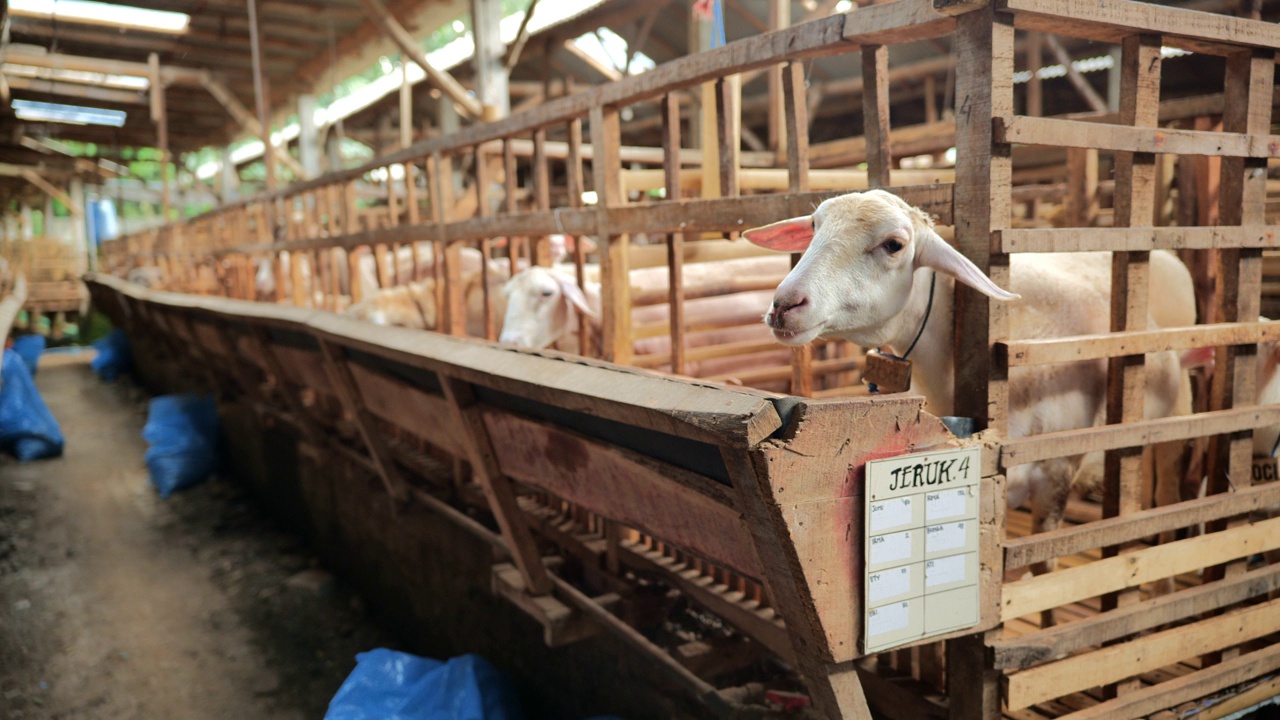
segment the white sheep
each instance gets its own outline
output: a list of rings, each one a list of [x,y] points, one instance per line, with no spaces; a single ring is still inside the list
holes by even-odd
[[[555,348],[569,353],[579,353],[578,319],[581,313],[588,317],[593,342],[599,340],[600,288],[598,266],[590,265],[585,268],[586,280],[582,289],[578,287],[572,265],[554,265],[550,267],[533,266],[515,275],[504,287],[506,309],[500,341],[529,349]],[[766,290],[691,299],[685,302],[686,326],[720,326],[712,330],[690,332],[685,337],[687,348],[733,343],[767,342],[770,334],[756,322],[770,295]],[[729,375],[747,369],[785,364],[788,359],[786,351],[685,362],[684,373],[694,376]],[[695,281],[704,281],[703,275],[731,275],[736,271],[759,271],[772,257],[705,263],[692,273]],[[635,340],[632,345],[636,355],[665,354],[671,352],[670,336],[664,335]],[[636,324],[664,322],[670,317],[668,307],[664,304],[633,308],[632,319]],[[666,267],[632,271],[632,287],[651,287],[660,270],[664,287]]]
[[[996,300],[1009,303],[1010,336],[1022,340],[1109,332],[1111,253],[1018,254],[1011,258],[1011,292],[1002,289],[935,232],[927,215],[890,193],[878,190],[829,198],[810,216],[782,221],[744,234],[754,244],[781,251],[806,252],[778,289],[765,321],[779,342],[797,347],[820,337],[841,338],[867,348],[884,347],[901,356],[919,337],[910,359],[914,366],[913,388],[925,396],[928,409],[937,416],[954,414],[953,286],[957,280]],[[1094,426],[1104,422],[1106,398],[1106,361],[1099,360],[1010,369],[1009,378],[1009,436],[1019,437]],[[1010,467],[1006,497],[1011,506],[1030,504],[1035,532],[1058,528],[1070,489],[1085,456],[1076,456]],[[1174,352],[1147,355],[1145,413],[1149,419],[1171,415],[1178,401],[1181,370]],[[1152,276],[1169,277],[1181,285],[1173,294],[1190,298],[1190,274],[1171,253],[1152,253]],[[930,284],[937,283],[930,313]],[[1037,573],[1051,569],[1048,563],[1033,568]]]

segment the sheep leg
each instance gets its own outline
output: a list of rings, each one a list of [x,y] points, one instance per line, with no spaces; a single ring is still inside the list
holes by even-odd
[[[1032,491],[1030,502],[1032,513],[1032,533],[1038,533],[1054,530],[1061,526],[1076,469],[1067,459],[1059,459],[1036,464],[1031,473],[1031,483]],[[1050,559],[1032,564],[1031,570],[1034,576],[1052,572],[1056,565],[1056,559]],[[1054,625],[1053,609],[1041,611],[1041,627],[1046,628]]]

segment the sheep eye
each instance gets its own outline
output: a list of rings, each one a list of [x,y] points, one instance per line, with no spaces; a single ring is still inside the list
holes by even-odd
[[[904,249],[904,245],[901,241],[894,239],[889,239],[882,244],[882,247],[891,255],[897,254]]]
[[[554,293],[554,291],[550,289],[544,289],[540,291],[540,295],[545,298],[551,297]]]

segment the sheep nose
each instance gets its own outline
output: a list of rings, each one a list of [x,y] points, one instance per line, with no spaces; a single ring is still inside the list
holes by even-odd
[[[783,328],[786,323],[786,314],[791,311],[806,305],[808,301],[807,297],[802,296],[796,299],[790,298],[779,298],[775,297],[770,310],[766,318],[767,324],[776,328]]]

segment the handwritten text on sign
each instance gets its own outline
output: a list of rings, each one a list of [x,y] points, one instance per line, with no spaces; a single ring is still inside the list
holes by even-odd
[[[863,651],[869,654],[978,624],[978,492],[980,484],[980,449],[969,448],[912,454],[867,463],[865,555],[866,571]]]

